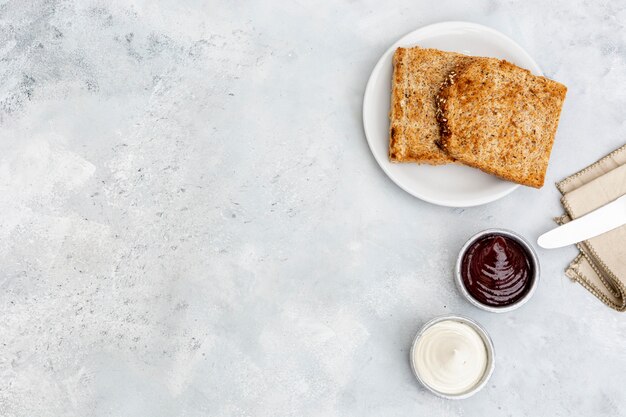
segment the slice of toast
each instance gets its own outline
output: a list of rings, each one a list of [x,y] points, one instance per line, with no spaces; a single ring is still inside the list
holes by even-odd
[[[447,75],[455,66],[473,59],[470,57],[455,53],[416,47],[410,48],[398,48],[395,52],[393,59],[393,69],[390,120],[389,159],[393,162],[412,162],[438,165],[454,161],[438,147],[435,142],[439,140],[440,132],[436,117],[436,96]]]
[[[545,176],[567,88],[559,83],[533,74],[506,61],[492,58],[482,58],[459,65],[449,74],[437,97],[438,110],[437,115],[441,129],[441,147],[458,161],[510,181],[538,188],[544,184]]]

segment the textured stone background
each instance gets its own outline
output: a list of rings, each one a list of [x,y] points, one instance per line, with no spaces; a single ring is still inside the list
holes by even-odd
[[[272,9],[263,1],[19,0],[0,2],[0,335],[0,416],[344,416],[623,415],[626,408],[626,317],[606,308],[561,273],[575,250],[540,251],[544,276],[535,298],[524,308],[506,315],[485,314],[462,300],[452,285],[451,270],[458,248],[469,235],[483,228],[505,226],[534,239],[561,213],[553,182],[597,159],[625,142],[626,68],[626,4],[622,1],[575,2],[567,1],[352,1],[286,2]],[[447,209],[426,204],[401,191],[380,171],[366,145],[359,116],[367,76],[384,50],[402,35],[423,25],[446,20],[468,20],[489,25],[512,37],[528,50],[548,75],[570,86],[546,187],[540,191],[522,188],[499,202],[473,209]],[[484,323],[496,343],[498,367],[487,389],[467,401],[447,403],[417,387],[408,365],[408,351],[414,333],[428,318],[450,312],[466,314]]]

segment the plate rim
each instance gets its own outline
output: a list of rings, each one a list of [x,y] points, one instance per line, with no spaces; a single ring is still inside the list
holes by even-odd
[[[480,198],[476,198],[462,202],[451,202],[445,199],[439,199],[417,193],[407,188],[398,180],[394,176],[384,163],[389,163],[386,159],[383,162],[374,150],[372,142],[368,134],[368,120],[365,113],[371,98],[371,91],[373,88],[374,77],[379,73],[385,59],[394,50],[409,37],[413,36],[417,33],[435,30],[464,28],[477,29],[504,40],[518,48],[520,53],[531,64],[529,69],[533,73],[537,75],[543,76],[543,72],[537,63],[527,51],[514,40],[496,29],[477,23],[465,21],[444,21],[423,26],[416,29],[403,35],[386,49],[373,68],[369,77],[364,91],[362,107],[362,116],[364,132],[369,149],[377,163],[386,175],[400,188],[412,196],[428,203],[447,207],[458,208],[473,207],[490,203],[498,200],[508,195],[520,187],[520,184],[511,183],[511,187],[497,194],[491,196]]]

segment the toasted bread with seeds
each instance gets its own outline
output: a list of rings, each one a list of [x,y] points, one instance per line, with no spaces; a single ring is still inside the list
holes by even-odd
[[[389,158],[391,162],[410,162],[437,165],[454,161],[434,143],[439,140],[440,132],[436,117],[436,96],[447,75],[456,65],[474,59],[464,55],[432,49],[424,49],[417,47],[410,48],[398,48],[395,52],[393,60],[392,94],[391,98],[390,125]]]
[[[447,78],[437,97],[437,115],[441,129],[440,145],[449,155],[461,162],[510,181],[538,188],[544,184],[545,176],[567,88],[559,83],[531,73],[506,61],[492,58],[482,58],[457,65]]]

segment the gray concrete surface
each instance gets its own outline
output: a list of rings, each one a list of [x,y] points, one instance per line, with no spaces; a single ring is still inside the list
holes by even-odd
[[[626,404],[626,322],[561,273],[575,250],[539,251],[544,275],[536,296],[526,307],[504,316],[481,312],[464,301],[453,287],[452,268],[458,249],[469,235],[486,227],[508,227],[532,239],[553,225],[551,218],[561,214],[554,182],[597,159],[625,142],[626,12],[625,2],[515,1],[334,1],[274,3],[258,1],[37,0],[0,2],[0,342],[0,416],[450,416],[623,415]],[[468,20],[495,27],[523,45],[548,75],[570,86],[545,188],[521,189],[495,203],[472,209],[449,209],[426,204],[404,193],[383,174],[368,150],[361,125],[362,96],[369,73],[384,50],[400,36],[423,25],[446,20]],[[408,351],[414,333],[428,318],[449,312],[465,314],[481,322],[492,335],[497,351],[497,368],[488,388],[467,401],[451,402],[435,398],[417,385],[408,366]]]

